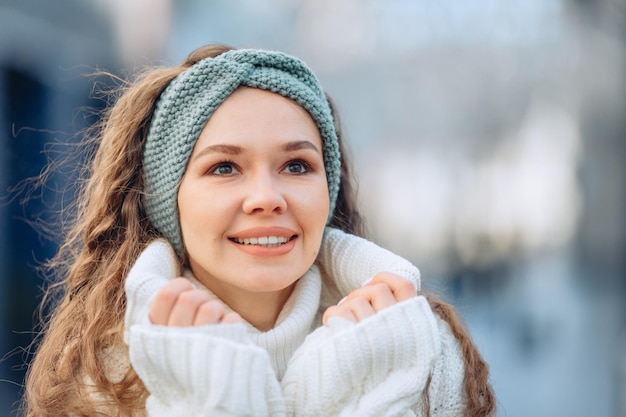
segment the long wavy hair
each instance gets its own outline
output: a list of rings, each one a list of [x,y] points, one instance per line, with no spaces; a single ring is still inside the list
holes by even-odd
[[[42,304],[53,313],[42,316],[38,350],[27,373],[23,410],[26,416],[86,416],[107,415],[130,416],[143,414],[148,392],[132,368],[114,382],[106,375],[106,351],[119,348],[127,356],[128,352],[123,340],[123,331],[126,302],[124,291],[124,280],[130,268],[146,245],[160,236],[147,218],[141,200],[144,184],[142,174],[142,153],[154,106],[160,94],[173,78],[203,58],[217,56],[232,48],[218,45],[208,45],[193,51],[181,65],[169,68],[153,68],[140,73],[131,81],[123,81],[114,98],[116,102],[105,111],[100,121],[85,139],[88,149],[94,149],[63,243],[48,266],[54,278],[46,290]],[[492,416],[495,408],[494,396],[488,381],[488,368],[451,306],[429,296],[429,301],[434,311],[448,322],[453,333],[460,342],[465,362],[465,391],[467,402],[466,417]],[[360,236],[365,234],[363,222],[356,205],[356,194],[347,150],[342,140],[338,117],[333,108],[343,158],[340,190],[334,215],[329,225]]]

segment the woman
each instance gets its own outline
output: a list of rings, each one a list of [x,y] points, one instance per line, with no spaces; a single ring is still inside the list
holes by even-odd
[[[28,374],[25,402],[28,415],[273,416],[389,415],[489,416],[495,408],[486,365],[450,307],[419,294],[419,271],[408,262],[357,236],[363,233],[337,124],[329,102],[312,72],[298,59],[276,52],[208,46],[194,51],[180,67],[148,70],[124,91],[105,117],[95,139],[99,145],[73,227],[54,264],[62,279],[58,285],[62,293]]]

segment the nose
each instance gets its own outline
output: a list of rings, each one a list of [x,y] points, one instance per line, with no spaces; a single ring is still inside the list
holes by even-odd
[[[280,187],[279,180],[275,178],[270,174],[259,174],[252,177],[246,184],[247,189],[245,198],[243,204],[243,211],[247,214],[252,214],[256,213],[263,214],[282,214],[287,208],[287,203],[283,192]]]

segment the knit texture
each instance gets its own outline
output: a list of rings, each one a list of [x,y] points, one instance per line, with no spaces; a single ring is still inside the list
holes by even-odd
[[[275,327],[267,332],[260,332],[247,323],[181,328],[152,325],[148,317],[148,308],[156,292],[176,275],[177,260],[169,244],[163,240],[152,243],[140,256],[126,279],[127,306],[125,339],[129,346],[131,364],[150,393],[145,409],[148,416],[362,416],[366,417],[422,415],[422,396],[428,376],[433,374],[428,395],[432,417],[462,416],[465,402],[463,395],[463,359],[457,342],[446,323],[436,317],[423,297],[416,297],[394,305],[356,324],[337,318],[331,319],[326,327],[321,325],[322,306],[337,300],[325,300],[321,283],[330,277],[338,288],[362,287],[369,278],[391,266],[405,272],[414,283],[417,269],[399,257],[367,241],[329,228],[322,243],[319,269],[314,266],[299,280],[290,298],[281,312]],[[361,256],[371,260],[367,264],[347,262]],[[184,274],[196,285],[200,285],[188,270]],[[333,254],[340,256],[345,262],[335,264]],[[322,277],[319,271],[324,271],[329,277]]]
[[[303,345],[294,355],[281,384],[288,414],[302,416],[405,416],[408,410],[418,403],[432,367],[440,352],[440,339],[436,321],[425,298],[420,296],[404,301],[386,309],[356,324],[340,318],[330,320],[327,326],[320,327],[308,337]]]
[[[271,330],[262,332],[245,321],[244,325],[247,336],[252,343],[265,349],[269,355],[272,367],[280,380],[284,374],[289,361],[296,350],[302,343],[313,327],[319,325],[316,321],[321,291],[321,281],[318,268],[314,265],[303,277],[299,279],[290,297],[281,311],[274,326]],[[185,270],[183,276],[190,280],[195,287],[207,290],[213,299],[220,299],[204,287],[195,277],[190,270]],[[225,306],[226,313],[232,311],[226,304]]]
[[[363,238],[348,234],[338,229],[327,227],[324,232],[324,243],[320,249],[319,262],[331,271],[347,271],[342,279],[334,281],[340,293],[347,294],[361,287],[367,279],[371,279],[380,272],[390,272],[405,278],[413,283],[417,291],[421,289],[420,272],[418,268],[403,258]]]
[[[149,416],[181,417],[186,416],[265,416],[284,415],[284,404],[280,388],[267,351],[252,343],[244,324],[225,324],[197,327],[170,327],[151,324],[148,315],[149,307],[158,290],[177,275],[176,270],[177,260],[169,244],[161,239],[152,243],[142,253],[131,269],[125,283],[127,306],[125,321],[125,340],[128,345],[131,364],[150,393],[146,403],[146,409]]]
[[[174,79],[162,93],[156,104],[143,154],[143,168],[145,184],[144,206],[153,225],[172,243],[178,256],[182,257],[184,251],[178,216],[177,201],[177,191],[191,153],[201,131],[217,108],[222,103],[240,86],[253,87],[273,92],[294,100],[307,110],[319,128],[323,143],[323,152],[330,199],[330,219],[333,213],[340,185],[340,155],[337,137],[329,104],[317,78],[304,62],[294,57],[278,52],[244,49],[229,51],[214,58],[207,58],[200,61]]]

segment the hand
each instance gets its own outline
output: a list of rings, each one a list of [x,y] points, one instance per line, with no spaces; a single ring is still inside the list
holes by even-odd
[[[211,299],[207,291],[195,288],[188,279],[178,277],[167,283],[156,295],[150,307],[149,314],[150,321],[154,324],[169,326],[185,327],[224,323],[238,323],[243,321],[236,312],[225,313],[225,305],[220,301]]]
[[[292,357],[281,383],[288,414],[316,417],[328,415],[331,409],[335,415],[379,416],[384,415],[416,415],[411,410],[422,398],[427,381],[440,354],[441,344],[437,319],[425,297],[418,297],[413,282],[390,273],[380,273],[362,287],[352,292],[336,306],[328,307],[323,318],[324,324],[308,336]],[[344,318],[333,323],[332,317]],[[349,322],[360,322],[356,326]]]
[[[331,317],[341,317],[355,323],[373,315],[382,310],[397,303],[416,296],[416,290],[411,282],[397,275],[387,272],[383,272],[378,274],[363,287],[352,292],[335,306],[328,307],[323,316],[323,322],[325,326]]]

